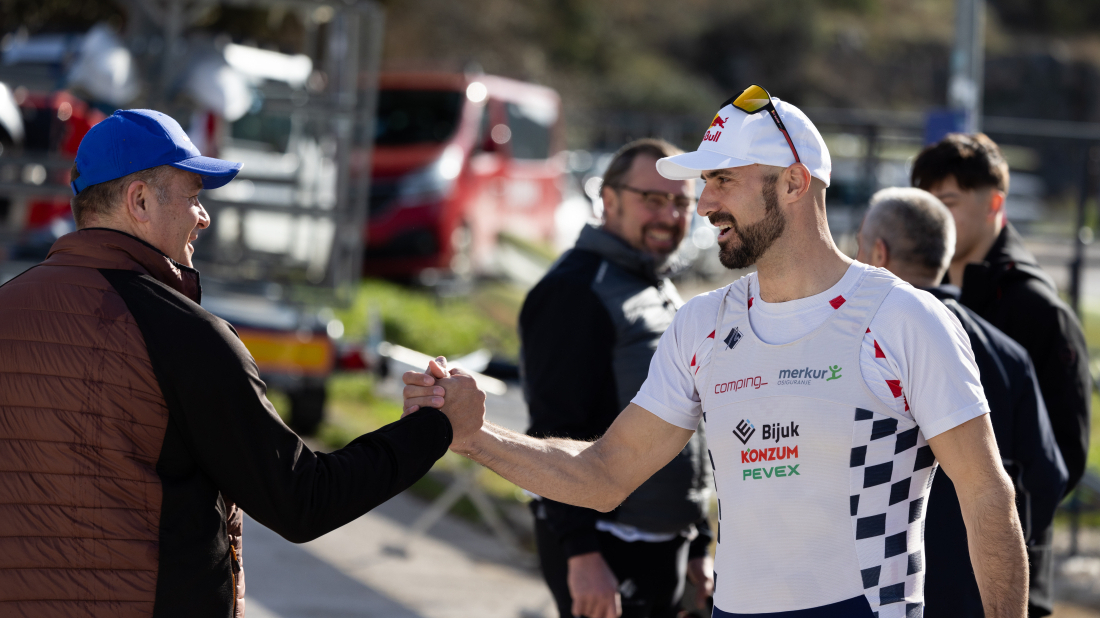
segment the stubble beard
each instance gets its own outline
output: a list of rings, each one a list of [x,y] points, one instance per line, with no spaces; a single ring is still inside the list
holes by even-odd
[[[765,179],[762,195],[765,203],[765,215],[762,220],[742,229],[730,214],[723,212],[716,213],[708,217],[713,225],[727,223],[731,225],[734,236],[719,244],[719,259],[721,264],[728,269],[742,269],[756,264],[759,259],[784,232],[786,223],[785,217],[779,208],[777,193],[778,175]],[[740,240],[739,244],[734,244],[735,240]]]

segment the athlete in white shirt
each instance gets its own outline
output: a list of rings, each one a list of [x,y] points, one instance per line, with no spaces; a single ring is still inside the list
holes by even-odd
[[[697,151],[658,161],[658,171],[670,179],[700,174],[706,183],[697,210],[718,226],[721,262],[732,269],[755,265],[758,272],[688,302],[663,336],[642,389],[602,438],[592,443],[533,439],[486,423],[473,438],[451,447],[530,491],[555,500],[608,512],[681,450],[702,419],[706,425],[719,500],[718,548],[715,563],[715,617],[906,618],[923,615],[923,526],[928,487],[938,463],[955,483],[968,533],[971,557],[987,617],[1025,616],[1028,571],[1012,485],[1002,468],[968,338],[943,304],[885,271],[851,261],[835,247],[826,221],[825,196],[831,165],[823,140],[803,113],[754,86],[722,106]],[[428,374],[410,372],[404,376],[407,414],[421,407],[483,408],[484,396],[469,377],[431,363]]]

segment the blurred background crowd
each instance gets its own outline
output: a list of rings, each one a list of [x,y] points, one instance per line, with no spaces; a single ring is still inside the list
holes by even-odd
[[[632,138],[656,137],[693,150],[719,103],[754,83],[803,109],[821,131],[833,158],[833,183],[827,194],[830,226],[840,248],[854,258],[856,230],[875,190],[908,184],[912,160],[922,147],[952,131],[983,131],[998,143],[1012,170],[1007,215],[1082,321],[1094,359],[1100,344],[1100,257],[1091,246],[1100,216],[1100,4],[1089,0],[678,0],[277,1],[266,0],[0,0],[0,284],[41,260],[58,237],[73,230],[68,175],[80,138],[117,108],[152,107],[176,117],[203,154],[245,163],[235,182],[203,195],[214,222],[196,244],[195,264],[204,275],[204,307],[232,322],[259,365],[281,415],[320,449],[334,448],[401,415],[394,375],[441,353],[485,378],[491,420],[523,431],[528,423],[519,384],[517,318],[526,293],[587,224],[601,221],[600,181],[613,153]],[[544,616],[553,605],[533,573],[531,519],[524,494],[505,480],[449,455],[404,498],[300,550],[251,525],[250,612],[266,615]],[[1100,616],[1100,455],[1093,450],[1086,479],[1063,505],[1056,524],[1058,617]],[[719,265],[714,227],[696,215],[673,263],[673,276],[685,300],[740,277]]]

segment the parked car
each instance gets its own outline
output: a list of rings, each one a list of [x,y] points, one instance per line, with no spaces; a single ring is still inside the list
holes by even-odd
[[[383,73],[380,77],[374,146],[370,162],[371,185],[364,265],[364,274],[407,278],[433,268],[461,275],[493,271],[497,241],[502,232],[530,241],[553,241],[555,210],[562,200],[561,183],[566,172],[560,156],[562,137],[560,96],[552,89],[495,76],[427,73]],[[359,173],[365,173],[367,153],[360,153]]]

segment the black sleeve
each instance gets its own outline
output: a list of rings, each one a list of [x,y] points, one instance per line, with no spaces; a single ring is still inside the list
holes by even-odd
[[[611,370],[614,329],[607,311],[583,278],[576,280],[550,276],[546,278],[529,293],[521,312],[519,326],[522,345],[521,358],[525,394],[531,421],[528,434],[538,437],[560,437],[592,441],[602,435],[618,413],[614,377]],[[558,536],[567,557],[597,551],[599,547],[595,524],[598,514],[593,510],[545,500],[548,528]]]
[[[1020,315],[1027,322],[1016,327],[1017,339],[1027,350],[1034,364],[1038,381],[1054,434],[1070,477],[1065,489],[1067,493],[1075,487],[1085,472],[1090,432],[1090,406],[1091,380],[1088,364],[1088,349],[1081,326],[1070,310],[1065,305],[1028,303],[1034,305]]]
[[[429,471],[433,464],[445,453],[451,441],[451,425],[443,413],[433,409],[414,414],[354,440],[347,447],[331,453],[313,452],[283,423],[266,397],[266,388],[248,351],[224,322],[220,338],[211,336],[204,346],[187,346],[205,368],[176,377],[174,386],[182,414],[175,419],[198,464],[225,495],[229,495],[253,518],[292,542],[308,542],[355,519],[404,490]]]
[[[1018,378],[1019,387],[1014,385],[1015,403],[1013,436],[1015,443],[1013,447],[1014,454],[1019,461],[1018,479],[1013,479],[1015,483],[1023,488],[1025,496],[1018,496],[1018,502],[1021,506],[1021,519],[1030,538],[1025,539],[1030,542],[1036,538],[1037,533],[1044,533],[1052,524],[1055,512],[1062,499],[1068,476],[1065,465],[1051,428],[1049,418],[1041,396],[1031,363],[1027,362],[1023,373]]]
[[[689,543],[688,556],[688,560],[704,557],[709,554],[711,544],[713,540],[713,533],[708,519],[704,517],[694,524],[699,534]]]
[[[168,492],[201,494],[190,488],[212,483],[222,494],[230,496],[253,518],[293,542],[306,542],[344,525],[402,491],[426,473],[446,451],[452,439],[450,423],[442,413],[434,410],[419,412],[359,438],[341,450],[329,454],[312,452],[280,419],[266,397],[266,390],[253,359],[230,325],[152,279],[129,271],[101,271],[125,300],[142,333],[169,412],[165,441],[157,468]]]

